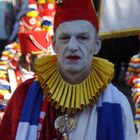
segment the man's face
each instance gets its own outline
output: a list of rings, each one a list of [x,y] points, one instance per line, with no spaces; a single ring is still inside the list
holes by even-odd
[[[58,65],[60,69],[60,70],[69,72],[74,73],[72,72],[77,72],[77,73],[84,70],[89,69],[91,68],[92,60],[93,55],[97,53],[97,44],[96,38],[97,40],[97,34],[95,28],[87,21],[82,20],[78,20],[78,21],[65,22],[65,23],[60,24],[56,31],[54,42],[54,49],[57,51],[55,51],[58,55]]]

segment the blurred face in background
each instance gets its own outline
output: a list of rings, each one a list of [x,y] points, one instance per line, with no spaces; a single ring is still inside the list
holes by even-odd
[[[27,70],[28,71],[30,71],[35,72],[35,68],[34,64],[35,66],[35,61],[37,58],[41,58],[42,56],[47,55],[45,53],[41,52],[37,53],[29,53],[25,55],[22,55],[19,62],[20,66],[21,66]]]

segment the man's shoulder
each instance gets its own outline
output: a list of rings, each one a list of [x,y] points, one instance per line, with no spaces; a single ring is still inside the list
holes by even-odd
[[[30,79],[29,79],[25,81],[18,86],[13,94],[12,98],[19,98],[17,99],[22,98],[24,97],[22,96],[25,96],[29,88],[32,84],[34,82],[34,78]]]
[[[16,108],[16,110],[20,110],[22,107],[26,97],[28,91],[30,87],[34,81],[34,78],[32,79],[27,80],[18,86],[10,99],[8,103],[8,109],[10,107],[11,109],[13,105],[13,108]]]
[[[128,104],[128,99],[127,98],[117,87],[110,83],[111,84],[108,84],[107,88],[105,90],[102,95],[99,99],[100,104],[101,103],[106,102],[111,103],[115,104],[114,103],[122,105]]]
[[[18,86],[16,90],[21,90],[19,89],[25,88],[25,89],[30,87],[33,82],[34,82],[35,78],[30,78],[32,79],[29,79],[25,81]]]

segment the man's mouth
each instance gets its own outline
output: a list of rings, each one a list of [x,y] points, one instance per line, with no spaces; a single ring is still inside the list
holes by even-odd
[[[76,60],[80,59],[80,56],[75,55],[73,56],[69,55],[71,56],[67,56],[66,59],[72,60]]]

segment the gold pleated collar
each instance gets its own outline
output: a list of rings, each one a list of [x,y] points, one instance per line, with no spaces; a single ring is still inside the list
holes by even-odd
[[[88,77],[84,81],[79,84],[72,85],[63,80],[57,68],[57,56],[55,55],[51,55],[49,56],[45,56],[41,58],[36,60],[36,71],[38,75],[38,79],[44,92],[44,93],[48,99],[48,100],[56,109],[66,113],[68,114],[72,114],[76,112],[77,110],[81,110],[82,111],[84,107],[87,107],[93,105],[97,100],[107,86],[108,82],[109,84],[112,79],[114,74],[114,65],[108,61],[104,59],[96,57],[93,58],[93,62],[91,71]]]

